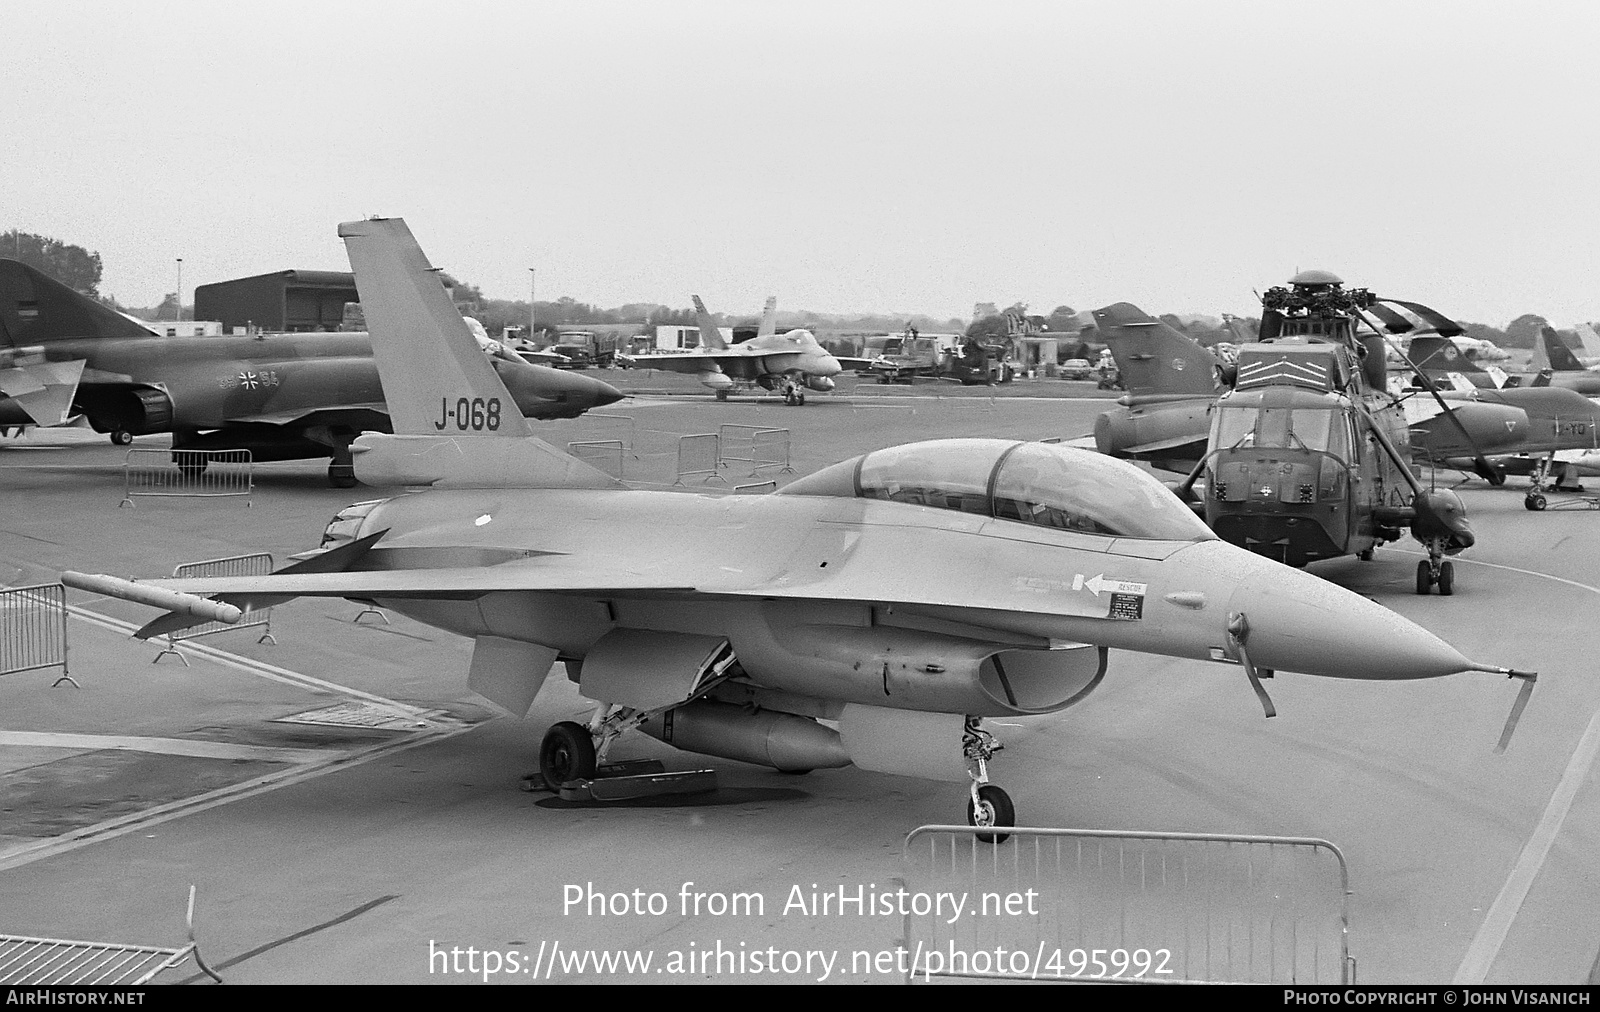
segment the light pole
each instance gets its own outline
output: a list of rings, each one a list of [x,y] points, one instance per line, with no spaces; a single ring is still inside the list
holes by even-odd
[[[536,324],[536,311],[535,307],[536,293],[536,269],[530,266],[530,318],[529,331],[526,339],[530,342],[534,340]]]
[[[175,321],[181,321],[182,289],[182,267],[183,259],[180,257],[176,258],[177,272],[177,287],[175,313]]]

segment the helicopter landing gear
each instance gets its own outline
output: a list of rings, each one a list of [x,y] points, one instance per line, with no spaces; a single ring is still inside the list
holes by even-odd
[[[1429,557],[1424,560],[1419,560],[1416,573],[1416,594],[1427,595],[1433,586],[1438,585],[1440,596],[1453,596],[1453,562],[1443,559],[1443,546],[1439,542],[1431,541],[1425,544]]]
[[[1015,826],[1015,811],[1013,803],[1005,791],[989,782],[987,764],[994,754],[1005,747],[994,736],[981,728],[981,718],[969,716],[966,721],[962,752],[969,762],[969,772],[972,778],[967,813],[968,824],[983,829]],[[1010,833],[977,833],[978,842],[999,844],[1008,839]]]

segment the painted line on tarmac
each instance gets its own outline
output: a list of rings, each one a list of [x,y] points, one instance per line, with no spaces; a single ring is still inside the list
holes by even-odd
[[[474,724],[460,724],[406,736],[261,776],[244,782],[76,829],[50,839],[0,850],[0,871],[6,871],[94,843],[106,840],[314,778],[425,744],[441,741],[470,730]]]
[[[1588,777],[1590,767],[1600,751],[1600,711],[1591,719],[1535,830],[1524,846],[1512,871],[1476,933],[1453,980],[1457,984],[1483,984],[1520,908],[1557,837],[1579,789]]]
[[[421,722],[427,720],[425,710],[378,695],[324,680],[194,641],[183,641],[184,649],[199,657],[248,673],[286,684],[365,700],[392,710],[396,713]],[[141,626],[97,613],[79,606],[67,605],[67,611],[73,616],[106,629],[131,634]]]
[[[1523,847],[1510,873],[1473,938],[1453,980],[1457,984],[1483,984],[1517,915],[1560,831],[1578,790],[1585,781],[1600,749],[1600,711],[1590,720],[1533,832]],[[1520,574],[1559,583],[1600,595],[1600,588],[1573,580],[1521,568],[1469,559],[1457,559],[1463,563]],[[1407,549],[1398,549],[1403,554],[1423,554]]]
[[[198,740],[150,737],[0,730],[0,746],[14,746],[95,750],[115,750],[190,757],[235,760],[251,760],[297,764],[304,764],[344,754],[343,750],[262,746]]]
[[[228,969],[273,949],[346,922],[390,901],[400,898],[398,894],[390,894],[368,902],[332,919],[256,947],[214,966],[217,971]],[[195,983],[207,978],[205,974],[195,974],[174,982],[179,985]]]

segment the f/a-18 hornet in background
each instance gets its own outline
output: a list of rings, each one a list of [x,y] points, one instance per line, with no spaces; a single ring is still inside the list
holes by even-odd
[[[1260,677],[1274,671],[1385,681],[1476,671],[1525,678],[1506,735],[1532,688],[1532,675],[1472,662],[1426,630],[1367,599],[1220,540],[1162,485],[1132,465],[1074,447],[999,439],[947,439],[894,446],[835,464],[764,497],[633,490],[532,436],[440,287],[402,219],[341,224],[382,369],[395,435],[364,434],[353,446],[356,472],[367,483],[429,485],[427,489],[348,507],[327,526],[319,548],[271,576],[136,581],[66,572],[66,584],[169,610],[139,632],[145,637],[302,595],[368,600],[475,641],[467,685],[517,715],[525,714],[557,661],[595,708],[589,721],[554,724],[540,746],[541,776],[553,790],[593,777],[618,738],[636,730],[685,750],[794,772],[844,766],[969,784],[968,819],[977,826],[1014,825],[1012,800],[989,777],[1000,744],[984,725],[986,717],[1046,715],[1085,700],[1106,675],[1109,648],[1236,664],[1272,714]],[[433,426],[441,411],[457,421],[446,434]]]

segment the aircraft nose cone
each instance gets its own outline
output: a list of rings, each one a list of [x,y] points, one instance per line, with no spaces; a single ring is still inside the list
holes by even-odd
[[[594,395],[594,406],[599,407],[612,404],[623,399],[624,394],[604,381],[594,380],[599,388]]]
[[[821,375],[828,376],[834,376],[842,373],[842,367],[837,358],[830,354],[826,354],[822,357],[819,371]]]
[[[1207,620],[1226,625],[1234,615],[1243,614],[1249,627],[1245,645],[1256,667],[1330,677],[1381,680],[1396,680],[1436,677],[1475,669],[1475,665],[1443,640],[1407,619],[1363,597],[1320,578],[1221,542],[1204,542],[1183,550],[1178,557],[1230,579],[1234,589],[1214,615],[1207,609]]]

